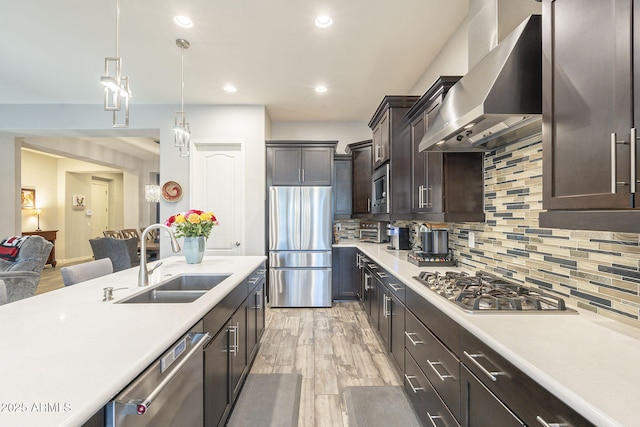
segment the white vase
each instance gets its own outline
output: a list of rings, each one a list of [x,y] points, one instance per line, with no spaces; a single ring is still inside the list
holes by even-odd
[[[185,259],[188,264],[196,264],[201,262],[203,258],[205,250],[205,240],[204,236],[199,236],[195,237],[185,237],[183,244],[183,252]]]

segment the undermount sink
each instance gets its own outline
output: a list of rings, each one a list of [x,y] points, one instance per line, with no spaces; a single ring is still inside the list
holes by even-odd
[[[131,297],[119,302],[120,303],[189,303],[194,301],[219,284],[232,274],[199,274],[197,275],[180,275],[173,278],[162,284],[135,296]]]

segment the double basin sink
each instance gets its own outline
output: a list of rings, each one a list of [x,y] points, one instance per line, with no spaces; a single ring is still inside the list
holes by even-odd
[[[219,284],[232,274],[199,274],[189,275],[187,274],[174,277],[162,284],[137,295],[130,297],[119,302],[120,303],[189,303],[194,301]]]

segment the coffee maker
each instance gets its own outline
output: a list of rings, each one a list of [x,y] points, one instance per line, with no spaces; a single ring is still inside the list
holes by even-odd
[[[409,228],[405,227],[389,226],[388,230],[388,234],[390,238],[391,245],[388,246],[388,249],[395,250],[407,250],[411,249],[409,235]]]

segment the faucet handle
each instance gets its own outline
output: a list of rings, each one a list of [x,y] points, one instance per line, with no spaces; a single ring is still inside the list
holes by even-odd
[[[151,274],[159,267],[163,264],[163,261],[161,261],[156,264],[150,269],[148,271],[149,274]]]

